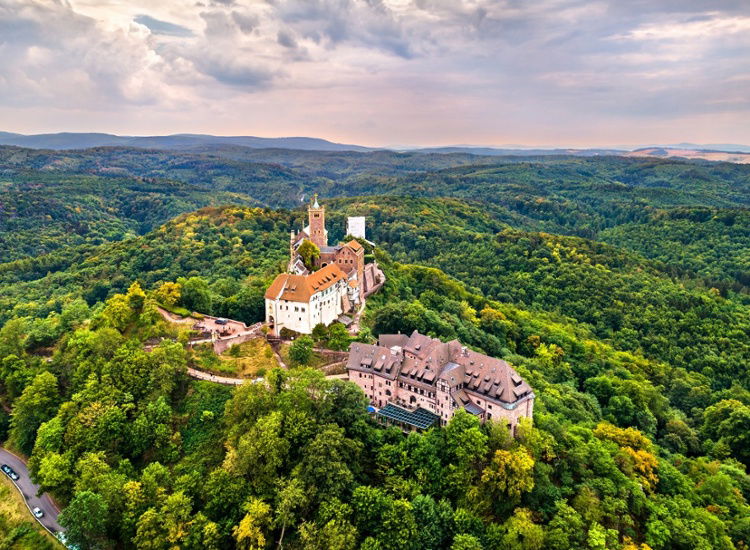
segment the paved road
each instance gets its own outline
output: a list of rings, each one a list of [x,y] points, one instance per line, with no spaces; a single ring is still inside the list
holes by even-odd
[[[48,494],[44,493],[39,497],[36,496],[39,489],[38,485],[34,484],[31,480],[25,464],[19,457],[0,447],[0,463],[7,464],[16,471],[19,476],[18,480],[14,482],[30,508],[38,507],[44,511],[44,516],[39,521],[43,526],[54,533],[59,532],[64,530],[57,522],[59,511],[52,501]],[[0,475],[5,475],[1,471]],[[33,517],[30,512],[30,517]]]

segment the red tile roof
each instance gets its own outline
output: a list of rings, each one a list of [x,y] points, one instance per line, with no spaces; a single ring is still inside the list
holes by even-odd
[[[313,294],[320,292],[330,287],[340,280],[345,280],[346,276],[337,264],[330,264],[325,267],[308,275],[281,274],[276,277],[265,293],[265,298],[274,300],[279,299],[297,302],[308,302]]]

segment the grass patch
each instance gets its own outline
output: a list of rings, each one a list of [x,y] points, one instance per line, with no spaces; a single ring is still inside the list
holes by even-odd
[[[209,344],[198,346],[194,349],[195,368],[218,375],[240,378],[255,378],[263,375],[269,370],[278,366],[272,349],[266,340],[262,338],[258,338],[233,346],[227,350],[223,355],[217,356]]]
[[[301,365],[291,360],[289,353],[290,343],[283,343],[280,347],[279,354],[288,366],[293,367],[303,366],[318,369],[329,363],[329,360],[318,352],[313,351],[311,361],[306,365]]]
[[[160,303],[159,306],[163,309],[173,314],[178,315],[182,317],[191,317],[199,320],[204,318],[204,315],[196,312],[192,312],[186,308],[179,306],[174,305],[170,306]]]
[[[2,474],[0,481],[0,548],[18,550],[56,550],[62,547],[50,534],[33,519],[22,497],[11,481]]]

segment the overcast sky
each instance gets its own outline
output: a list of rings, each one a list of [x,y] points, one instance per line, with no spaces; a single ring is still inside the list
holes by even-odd
[[[97,131],[136,135],[182,133],[271,136],[312,136],[365,145],[523,144],[528,145],[602,146],[689,141],[704,143],[750,143],[750,0],[83,0],[0,0],[0,130],[33,133],[56,131]]]

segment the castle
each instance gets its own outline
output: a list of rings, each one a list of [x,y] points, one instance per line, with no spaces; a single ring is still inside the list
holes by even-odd
[[[320,205],[316,194],[308,205],[308,225],[299,232],[290,231],[290,258],[286,273],[279,274],[265,293],[266,322],[273,334],[278,335],[283,328],[303,334],[310,334],[317,324],[329,325],[336,320],[346,323],[352,321],[346,314],[355,313],[364,302],[365,298],[380,288],[384,282],[384,276],[375,263],[365,263],[365,249],[356,239],[334,246],[329,246],[325,218],[325,207]],[[319,255],[308,268],[299,250],[306,241],[312,242],[319,251]],[[356,227],[364,236],[364,218],[356,218],[355,223],[350,220],[348,227]]]
[[[532,417],[535,396],[531,388],[507,362],[469,350],[457,340],[445,343],[415,331],[411,334],[380,335],[378,343],[374,345],[355,342],[351,344],[347,367],[349,378],[362,389],[376,410],[376,418],[383,423],[398,426],[406,431],[429,428],[434,425],[445,425],[460,407],[482,420],[506,420],[514,434],[520,417]]]

